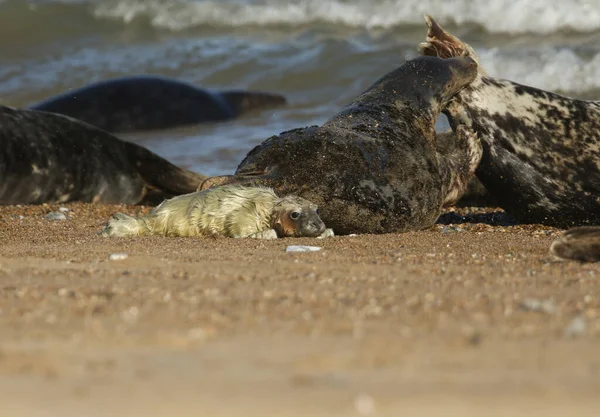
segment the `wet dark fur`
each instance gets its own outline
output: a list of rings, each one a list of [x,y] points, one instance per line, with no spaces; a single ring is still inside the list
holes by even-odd
[[[460,92],[445,111],[453,128],[464,124],[476,131],[482,141],[484,153],[476,174],[489,192],[497,198],[500,206],[523,222],[566,227],[600,223],[600,102],[577,100],[510,81],[488,77],[480,67],[480,74],[474,82]],[[456,56],[470,56],[477,60],[471,48],[446,32],[433,20],[428,37],[428,42],[421,45],[421,52],[427,55],[438,55],[444,58]]]
[[[29,109],[47,111],[74,117],[110,132],[123,132],[171,128],[208,122],[216,122],[231,119],[253,110],[283,105],[286,101],[282,95],[259,92],[233,91],[212,92],[178,80],[157,76],[134,76],[107,80],[72,90],[30,106]]]
[[[65,116],[50,113],[18,109],[0,105],[0,204],[37,204],[45,202],[60,202],[75,201],[109,203],[139,203],[144,197],[149,186],[156,197],[157,191],[166,196],[193,192],[206,177],[178,168],[159,156],[142,147],[119,139],[95,127]]]
[[[584,262],[596,262],[600,261],[600,227],[589,226],[575,228],[567,231],[553,242],[550,249],[552,254],[562,259],[573,260]]]
[[[234,176],[206,180],[209,185],[234,182],[273,187],[280,194],[297,194],[317,204],[324,222],[338,234],[399,232],[425,228],[433,225],[440,213],[440,209],[451,193],[462,194],[473,171],[472,143],[460,136],[453,154],[441,155],[436,152],[435,120],[448,99],[474,77],[475,69],[471,60],[459,60],[450,65],[437,58],[420,58],[407,63],[383,77],[364,93],[321,127],[315,126],[292,130],[270,138],[252,150],[240,164]]]

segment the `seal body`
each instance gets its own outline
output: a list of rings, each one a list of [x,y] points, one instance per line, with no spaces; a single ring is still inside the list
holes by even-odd
[[[150,189],[168,196],[192,192],[206,177],[177,167],[143,147],[119,139],[95,127],[71,118],[51,113],[19,109],[0,105],[0,204],[38,204],[46,202],[65,202],[72,201],[134,204],[140,202]]]
[[[285,104],[286,100],[282,95],[262,92],[230,91],[212,92],[178,80],[157,76],[134,76],[106,80],[75,89],[32,105],[28,109],[46,111],[66,115],[83,121],[110,132],[125,132],[171,128],[188,125],[232,119],[252,110],[272,107]]]
[[[489,77],[479,64],[478,77],[457,95],[445,111],[453,130],[463,125],[475,131],[482,141],[484,152],[476,174],[486,188],[497,200],[499,205],[522,222],[566,227],[600,223],[600,102],[573,99],[510,81]],[[472,47],[448,33],[428,16],[429,31],[426,43],[420,45],[421,54],[445,57],[467,56],[479,61]]]
[[[316,205],[304,199],[294,196],[279,198],[272,189],[261,187],[246,187],[238,185],[226,185],[175,197],[162,203],[145,216],[136,219],[118,212],[101,234],[105,236],[130,236],[151,235],[178,236],[182,237],[219,235],[237,238],[249,237],[270,239],[280,237],[299,236],[316,237],[326,232],[325,226],[318,213]]]
[[[478,140],[465,129],[457,138],[457,145],[452,154],[439,154],[436,150],[435,120],[452,96],[475,78],[476,72],[475,63],[469,58],[459,58],[452,62],[436,58],[422,57],[408,62],[383,77],[339,113],[322,125],[296,129],[271,137],[248,153],[237,169],[235,175],[208,179],[202,187],[235,182],[273,187],[280,194],[296,194],[320,205],[322,220],[338,234],[399,232],[430,227],[436,220],[443,204],[450,204],[459,198],[479,161],[481,150]]]

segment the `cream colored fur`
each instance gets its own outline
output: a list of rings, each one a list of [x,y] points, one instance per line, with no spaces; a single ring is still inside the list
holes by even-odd
[[[103,236],[138,236],[151,234],[169,236],[203,236],[218,235],[237,238],[247,237],[268,238],[278,238],[276,228],[282,229],[281,218],[294,210],[311,203],[298,197],[289,196],[282,198],[277,197],[272,189],[260,187],[246,187],[239,185],[226,185],[175,197],[165,201],[151,210],[148,215],[137,218],[118,213],[110,220],[102,233]],[[287,231],[286,235],[295,235],[293,231]]]

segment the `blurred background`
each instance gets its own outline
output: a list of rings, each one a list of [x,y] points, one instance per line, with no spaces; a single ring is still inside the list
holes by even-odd
[[[581,98],[600,98],[600,1],[524,0],[228,0],[213,1],[191,0],[0,0],[0,103],[18,106],[24,106],[61,92],[107,78],[138,74],[158,74],[178,78],[212,90],[236,88],[279,92],[288,98],[289,106],[251,114],[232,121],[166,131],[120,136],[144,145],[175,163],[209,175],[232,173],[248,150],[270,136],[292,128],[322,123],[381,76],[416,55],[416,45],[424,39],[426,29],[422,15],[428,12],[456,35],[472,44],[481,56],[483,64],[491,75]]]

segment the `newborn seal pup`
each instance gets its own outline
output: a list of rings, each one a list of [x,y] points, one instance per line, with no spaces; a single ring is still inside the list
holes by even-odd
[[[584,262],[596,262],[600,261],[600,227],[590,226],[584,226],[571,229],[565,232],[553,242],[550,248],[550,252],[555,256],[561,259],[570,260],[574,260]]]
[[[600,223],[600,102],[577,100],[508,81],[489,77],[481,66],[473,48],[447,32],[432,17],[426,16],[429,29],[426,42],[419,46],[421,54],[446,58],[468,56],[478,62],[479,73],[475,81],[457,94],[445,111],[454,131],[465,125],[475,131],[482,141],[484,153],[476,174],[486,188],[506,211],[522,222],[567,227]]]
[[[18,109],[0,105],[0,199],[0,204],[40,204],[46,202],[59,202],[78,201],[114,204],[119,203],[136,204],[143,200],[148,190],[169,196],[193,192],[206,177],[177,167],[147,149],[135,144],[123,141],[100,129],[68,117],[51,113]]]
[[[209,122],[216,122],[232,119],[250,111],[278,106],[286,103],[286,99],[281,95],[263,92],[241,91],[232,91],[212,92],[181,81],[164,77],[147,75],[127,77],[106,80],[66,92],[30,106],[29,109],[57,113],[73,117],[110,132],[128,132],[145,130],[164,129]]]
[[[290,195],[282,198],[277,197],[272,189],[260,187],[247,187],[239,185],[226,185],[175,197],[152,209],[148,215],[137,218],[118,213],[109,222],[101,235],[118,237],[148,235],[181,236],[179,237],[220,235],[225,237],[242,238],[249,237],[254,238],[271,239],[279,237],[303,237],[332,236],[331,230],[326,230],[325,225],[319,216],[317,206],[302,198]]]
[[[384,76],[350,104],[320,127],[315,126],[296,129],[271,137],[248,153],[233,176],[215,177],[206,181],[201,188],[206,188],[216,184],[237,183],[270,186],[279,194],[296,194],[316,203],[321,209],[321,217],[337,234],[358,233],[389,233],[427,228],[434,224],[444,204],[452,204],[461,196],[480,159],[481,146],[477,138],[465,128],[457,131],[456,146],[452,154],[439,154],[436,150],[436,134],[434,124],[440,112],[457,92],[476,77],[476,64],[469,58],[458,58],[452,61],[429,57],[421,57],[408,62]]]

